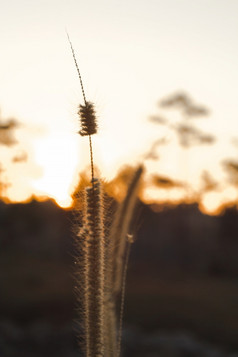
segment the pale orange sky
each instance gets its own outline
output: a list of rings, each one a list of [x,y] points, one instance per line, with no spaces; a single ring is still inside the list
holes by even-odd
[[[83,169],[88,162],[87,141],[77,135],[77,106],[82,100],[79,82],[65,31],[66,26],[71,37],[83,77],[87,98],[95,103],[98,112],[99,132],[94,142],[96,164],[100,167],[102,175],[110,179],[124,163],[137,164],[155,139],[166,137],[169,144],[160,148],[160,161],[146,163],[148,175],[152,172],[189,182],[197,189],[201,172],[206,168],[220,184],[217,194],[205,199],[214,207],[223,200],[235,199],[236,191],[226,185],[226,176],[220,164],[225,157],[236,158],[238,151],[230,140],[238,135],[238,108],[237,103],[238,81],[238,2],[234,0],[194,0],[160,0],[81,1],[77,0],[59,1],[10,0],[1,2],[0,23],[0,48],[1,52],[0,81],[0,105],[2,118],[16,117],[23,125],[15,132],[19,142],[19,150],[26,148],[29,153],[29,163],[12,165],[6,161],[7,150],[1,146],[3,164],[8,170],[3,173],[13,185],[8,190],[11,199],[23,200],[32,193],[43,193],[55,198],[62,204],[69,204],[69,194],[78,169]],[[148,121],[148,116],[161,114],[156,102],[165,96],[180,90],[187,92],[195,102],[207,106],[212,112],[208,118],[195,119],[196,127],[217,136],[216,145],[185,151],[178,147],[176,138],[170,130]],[[148,191],[146,195],[159,199],[165,194],[159,190]],[[174,122],[181,119],[176,117],[174,112],[168,111],[165,115]]]

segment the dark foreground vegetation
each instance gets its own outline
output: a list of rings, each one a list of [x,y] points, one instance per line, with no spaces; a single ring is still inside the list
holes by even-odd
[[[129,265],[122,348],[125,356],[159,356],[164,357],[191,356],[238,356],[238,214],[235,208],[228,209],[222,216],[213,217],[202,214],[195,205],[182,205],[175,207],[150,207],[140,203],[140,218],[136,229],[137,240],[132,249]],[[61,209],[51,201],[43,202],[32,201],[28,204],[0,204],[0,357],[73,357],[80,356],[75,335],[81,332],[76,320],[75,299],[73,292],[73,277],[74,247],[71,228],[74,218],[72,212]]]

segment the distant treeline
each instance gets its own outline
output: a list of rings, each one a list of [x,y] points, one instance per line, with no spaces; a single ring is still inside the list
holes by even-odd
[[[162,207],[156,213],[147,205],[140,202],[138,212],[139,216],[134,228],[137,240],[132,249],[130,264],[134,273],[140,271],[144,274],[162,275],[172,272],[195,274],[203,274],[235,277],[238,273],[238,213],[236,208],[229,208],[220,216],[209,216],[200,212],[196,204],[188,205],[183,204],[173,207]],[[53,201],[39,202],[34,200],[27,204],[5,204],[0,201],[0,232],[1,253],[17,250],[17,254],[26,253],[42,256],[53,257],[62,260],[71,260],[74,255],[74,249],[72,227],[75,215],[69,210],[64,210],[55,205]]]

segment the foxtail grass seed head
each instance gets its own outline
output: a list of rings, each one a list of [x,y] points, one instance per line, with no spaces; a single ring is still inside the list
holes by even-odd
[[[85,315],[86,341],[87,357],[101,357],[105,356],[104,352],[105,348],[104,341],[105,315],[105,263],[104,250],[105,250],[104,227],[104,219],[102,201],[101,185],[98,180],[94,179],[94,185],[86,190],[86,206],[87,204],[86,222],[89,233],[85,247],[85,299]]]
[[[97,128],[96,115],[94,107],[94,104],[90,102],[86,102],[85,105],[81,105],[80,104],[78,113],[80,118],[81,124],[81,129],[78,133],[82,136],[88,136],[97,133]]]

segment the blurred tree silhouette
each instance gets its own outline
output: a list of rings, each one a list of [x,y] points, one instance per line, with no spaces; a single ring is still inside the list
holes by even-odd
[[[28,156],[26,152],[25,151],[21,151],[21,152],[13,157],[12,160],[13,163],[19,163],[27,161]]]
[[[1,114],[1,110],[0,112],[0,145],[10,148],[18,144],[14,131],[20,126],[20,123],[14,118],[10,118],[4,119]],[[7,179],[3,177],[3,172],[7,172],[6,171],[3,164],[4,159],[2,155],[1,159],[0,164],[0,198],[5,197],[7,188],[12,184],[8,182],[7,183]],[[12,163],[18,163],[27,160],[27,156],[25,152],[24,151],[19,155],[14,155],[12,159],[11,160]]]
[[[226,159],[221,163],[223,168],[227,174],[229,183],[234,186],[237,190],[238,191],[238,160],[236,159]],[[231,142],[236,148],[237,150],[238,146],[238,139],[237,137],[233,137],[235,138],[232,138]],[[237,201],[238,199],[238,193],[237,194]]]
[[[158,175],[153,175],[152,180],[152,184],[153,182],[154,186],[165,189],[169,189],[173,188],[184,187],[184,184],[180,182],[176,181],[164,176]]]
[[[211,144],[215,141],[215,139],[212,135],[201,132],[200,130],[190,125],[182,124],[178,124],[178,125],[174,127],[174,129],[178,135],[180,145],[185,148],[189,148],[189,147],[194,145]]]
[[[9,184],[6,180],[4,180],[3,176],[3,172],[5,172],[5,171],[2,167],[1,162],[0,165],[0,198],[4,197],[6,196],[6,192],[7,188],[10,186],[10,182]]]
[[[223,166],[228,175],[229,179],[229,180],[233,185],[238,186],[238,162],[233,160],[228,160],[230,159],[223,161]]]
[[[204,172],[203,170],[201,177],[202,183],[201,192],[204,193],[211,191],[212,191],[218,187],[218,183],[214,180],[210,173],[205,170]]]
[[[159,146],[166,145],[168,142],[166,138],[162,138],[157,140],[151,145],[151,146],[149,150],[145,155],[144,158],[147,159],[154,160],[158,160],[159,158],[159,156],[157,152],[157,147]]]
[[[214,136],[210,134],[204,133],[193,125],[186,123],[192,119],[209,115],[209,110],[204,106],[195,104],[191,99],[186,93],[179,92],[162,99],[159,103],[159,107],[166,110],[171,109],[179,110],[181,114],[182,118],[181,122],[176,125],[170,124],[167,119],[159,115],[158,117],[152,117],[151,120],[157,124],[166,125],[177,133],[179,140],[180,146],[187,148],[194,145],[208,144],[212,144],[215,140]]]
[[[168,96],[158,102],[159,109],[166,111],[166,112],[162,114],[160,113],[149,118],[154,124],[161,125],[167,127],[170,131],[175,133],[178,139],[179,146],[183,149],[188,149],[193,146],[208,145],[214,144],[216,139],[212,134],[204,132],[190,122],[198,118],[209,116],[209,109],[203,105],[198,104],[192,100],[190,96],[184,92],[178,92]],[[184,188],[188,186],[169,177],[164,178],[156,175],[152,179],[153,184],[159,188],[170,189],[177,187]],[[150,150],[144,158],[155,160],[159,158],[158,150],[158,146],[162,144],[168,144],[168,140],[163,138],[158,140],[153,143]],[[207,171],[202,178],[202,182],[201,193],[206,191],[215,189],[216,186]],[[172,110],[178,113],[180,119],[173,122],[167,118],[167,112],[167,111]],[[186,156],[183,160],[183,166],[188,167]]]
[[[14,129],[16,129],[17,128],[19,124],[14,118],[10,118],[4,121],[1,115],[1,111],[0,114],[0,145],[11,146],[17,144],[17,141],[14,136]]]
[[[183,116],[187,118],[188,119],[192,119],[196,117],[203,116],[207,116],[209,113],[209,109],[204,106],[196,104],[195,104],[187,94],[183,92],[178,92],[176,93],[171,95],[163,99],[159,103],[162,108],[173,109],[178,109],[182,112]]]

